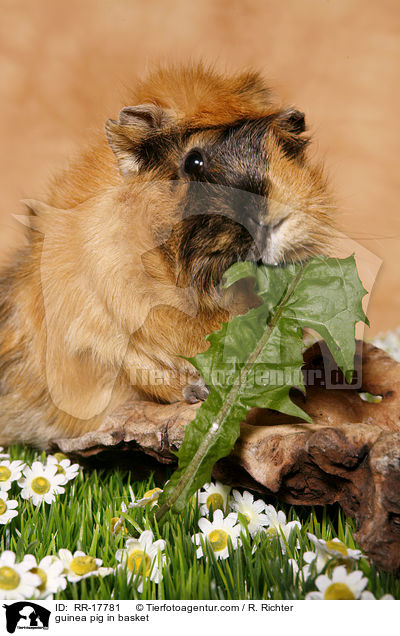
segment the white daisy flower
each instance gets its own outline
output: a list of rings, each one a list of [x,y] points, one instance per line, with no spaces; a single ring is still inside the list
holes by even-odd
[[[233,500],[230,505],[233,511],[240,513],[244,516],[247,522],[247,527],[251,536],[253,536],[265,526],[269,525],[269,517],[263,513],[265,506],[265,502],[259,499],[255,501],[253,496],[249,491],[244,491],[242,495],[236,490],[232,491]]]
[[[124,518],[121,516],[117,517],[113,517],[112,516],[110,525],[111,531],[111,533],[115,535],[119,532],[122,531],[123,534],[128,534],[128,530],[125,526]],[[125,503],[121,501],[121,509],[122,513],[126,513],[128,509]]]
[[[304,578],[308,578],[312,565],[317,573],[322,571],[326,565],[330,560],[335,560],[337,564],[343,564],[350,565],[352,561],[359,560],[363,553],[359,550],[348,548],[337,538],[326,541],[318,538],[311,533],[307,533],[307,535],[316,548],[316,552],[309,551],[304,553],[303,558],[306,563],[302,570]]]
[[[8,492],[4,490],[0,489],[0,524],[6,524],[9,520],[18,515],[16,508],[18,507],[18,502],[15,500],[8,500]]]
[[[4,449],[3,447],[0,447],[0,459],[9,459],[9,454],[7,453],[3,453]]]
[[[122,530],[125,534],[126,532],[126,528],[124,528],[124,521],[122,517],[113,517],[111,518],[110,527],[111,532],[114,536],[115,535]]]
[[[22,471],[26,465],[23,461],[17,460],[11,461],[3,458],[0,462],[0,489],[8,491],[11,487],[12,482],[20,479]]]
[[[204,492],[199,491],[198,500],[200,507],[200,515],[207,516],[212,505],[213,511],[218,509],[226,511],[227,507],[228,499],[231,488],[217,481],[218,482],[204,484],[203,488]]]
[[[294,559],[291,558],[287,559],[287,562],[290,567],[292,571],[293,577],[293,582],[295,583],[296,581],[297,575],[299,571],[299,567],[297,562]],[[284,572],[284,567],[280,568],[280,571],[283,576]],[[253,554],[257,551],[253,549],[252,554]]]
[[[224,518],[222,510],[218,509],[214,512],[212,523],[205,517],[200,518],[198,524],[201,531],[192,537],[192,541],[199,546],[196,554],[197,558],[204,556],[201,544],[201,537],[210,544],[214,553],[217,558],[224,559],[229,556],[228,543],[228,538],[230,537],[234,550],[240,545],[240,541],[239,537],[241,529],[236,513],[230,513]]]
[[[128,534],[128,530],[125,526],[124,518],[121,516],[116,516],[111,518],[110,529],[111,527],[111,533],[115,535],[120,531],[124,534]],[[131,486],[129,486],[130,498],[130,502],[127,506],[122,500],[121,505],[121,512],[125,514],[128,510],[128,506],[130,508],[136,507],[135,500],[135,496]]]
[[[21,563],[15,563],[15,554],[11,551],[6,550],[0,555],[0,599],[7,599],[18,600],[32,597],[35,589],[41,582],[40,577],[30,571],[30,560],[26,561],[26,555]]]
[[[56,465],[49,465],[45,466],[40,462],[35,461],[31,467],[25,467],[23,472],[24,477],[17,482],[22,488],[20,495],[24,499],[32,498],[33,505],[37,506],[43,501],[49,504],[56,500],[54,495],[64,493],[64,488],[60,485],[65,483],[63,474],[58,475]]]
[[[45,556],[38,564],[34,555],[26,555],[25,559],[31,566],[29,571],[39,577],[40,583],[35,590],[33,596],[38,599],[52,599],[54,594],[60,590],[64,590],[66,586],[66,579],[63,573],[64,569],[64,564],[60,559],[54,556]]]
[[[135,495],[131,486],[129,485],[128,487],[130,495],[130,501],[128,504],[128,508],[134,507],[134,506],[136,499]]]
[[[64,484],[71,480],[75,479],[79,471],[79,464],[71,464],[71,462],[66,456],[61,453],[56,453],[53,455],[48,455],[47,460],[46,466],[54,465],[57,469],[57,475],[62,475],[64,478]]]
[[[384,396],[380,395],[375,395],[368,392],[359,392],[359,394],[358,394],[362,401],[363,401],[376,404],[382,402]]]
[[[163,490],[157,487],[152,489],[145,492],[142,498],[136,501],[132,492],[131,497],[132,501],[129,505],[129,508],[133,508],[144,507],[150,503],[152,508],[157,505],[158,499]]]
[[[128,488],[130,495],[131,501],[134,502],[135,500],[135,495],[134,493],[131,485],[129,485]]]
[[[266,531],[267,536],[271,538],[277,537],[280,540],[282,552],[286,553],[286,544],[292,531],[296,528],[301,529],[301,525],[299,521],[294,520],[294,521],[287,522],[285,513],[282,511],[277,511],[273,505],[266,505],[265,509],[265,513],[268,519],[268,527]]]
[[[362,572],[358,570],[348,573],[345,566],[339,566],[334,568],[330,577],[324,574],[317,577],[315,581],[318,591],[308,593],[305,600],[353,600],[360,599],[363,592],[368,582],[368,578],[364,577]]]
[[[76,582],[92,576],[99,576],[103,577],[111,573],[113,570],[112,568],[102,567],[102,560],[88,555],[81,551],[75,551],[73,555],[69,549],[60,549],[58,555],[63,565],[63,571],[69,582]]]
[[[165,549],[165,541],[161,539],[153,542],[153,533],[149,530],[142,533],[138,539],[127,539],[124,549],[117,550],[116,554],[116,558],[120,563],[118,568],[126,568],[129,580],[134,580],[138,575],[137,582],[137,588],[140,594],[143,590],[143,579],[148,578],[155,583],[159,583],[162,578],[162,568],[166,562],[166,557],[163,553]]]
[[[147,491],[143,494],[143,499],[153,499],[156,495],[156,497],[160,496],[158,495],[163,492],[161,488],[157,487],[154,488]]]
[[[391,594],[387,594],[383,595],[380,599],[376,599],[376,598],[373,593],[367,590],[361,593],[361,600],[395,600],[394,598]]]

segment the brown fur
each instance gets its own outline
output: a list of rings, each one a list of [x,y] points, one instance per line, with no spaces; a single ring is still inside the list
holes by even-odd
[[[275,107],[259,75],[250,72],[228,77],[201,67],[159,69],[125,100],[127,104],[152,104],[144,114],[128,113],[107,124],[107,135],[124,173],[122,177],[103,133],[77,161],[51,182],[47,205],[32,201],[30,242],[0,279],[0,444],[24,442],[45,448],[56,436],[76,436],[98,427],[108,412],[129,397],[152,399],[169,402],[181,399],[185,386],[199,383],[194,367],[180,356],[192,356],[206,348],[205,335],[254,302],[242,284],[233,292],[221,294],[218,287],[223,270],[237,258],[244,257],[237,244],[242,227],[217,215],[211,219],[213,236],[210,245],[219,257],[201,252],[206,242],[188,238],[189,229],[197,220],[181,218],[181,207],[188,193],[188,182],[181,178],[179,163],[182,152],[207,144],[213,149],[221,127],[245,121],[266,121],[266,131],[261,141],[268,179],[268,219],[264,223],[279,227],[270,248],[270,262],[292,261],[324,250],[328,240],[331,206],[321,171],[310,166],[304,150],[305,142],[292,117],[292,111]],[[165,161],[137,170],[135,152],[145,138],[165,155]],[[241,152],[232,155],[229,168],[234,177],[244,170]],[[255,179],[264,179],[264,162],[255,171]],[[221,214],[229,213],[229,206],[221,196]]]

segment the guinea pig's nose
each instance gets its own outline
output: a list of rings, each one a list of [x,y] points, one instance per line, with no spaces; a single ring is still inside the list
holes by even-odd
[[[265,246],[267,242],[268,235],[269,229],[267,225],[260,223],[256,216],[248,215],[241,221],[242,225],[246,228],[253,240],[258,250],[262,251]]]

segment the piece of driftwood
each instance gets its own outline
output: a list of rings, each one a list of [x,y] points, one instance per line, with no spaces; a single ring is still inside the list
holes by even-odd
[[[357,539],[365,553],[380,567],[390,571],[400,566],[400,365],[379,349],[364,343],[362,353],[362,389],[383,398],[379,404],[362,401],[356,388],[324,388],[335,365],[325,346],[318,343],[306,351],[304,372],[316,371],[313,386],[307,386],[306,397],[299,393],[293,397],[313,419],[312,425],[265,409],[253,409],[241,425],[241,435],[230,455],[216,464],[213,475],[227,483],[274,495],[286,502],[298,505],[317,505],[339,503],[346,514],[355,518],[357,523]],[[144,453],[163,463],[175,463],[174,453],[182,442],[186,424],[192,420],[199,405],[180,403],[163,405],[147,402],[138,402],[125,405],[108,418],[99,430],[75,439],[55,439],[55,448],[82,460],[112,451],[115,461],[120,464],[126,450]],[[358,343],[358,356],[361,356],[361,343]],[[336,384],[344,381],[338,374]]]

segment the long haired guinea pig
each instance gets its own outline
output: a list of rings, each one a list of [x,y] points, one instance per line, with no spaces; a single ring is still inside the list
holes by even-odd
[[[329,241],[332,205],[321,169],[308,162],[304,115],[293,108],[279,108],[271,102],[269,91],[258,74],[246,72],[228,77],[202,67],[159,69],[140,85],[116,118],[106,121],[106,130],[76,162],[51,182],[46,203],[29,200],[29,242],[0,278],[0,445],[22,442],[45,448],[54,438],[77,436],[99,427],[108,413],[127,399],[147,399],[163,402],[203,400],[208,389],[186,358],[206,349],[204,337],[232,315],[252,306],[251,294],[242,285],[234,292],[222,292],[221,279],[226,269],[235,261],[248,259],[269,264],[289,262],[322,252]]]

